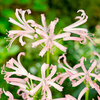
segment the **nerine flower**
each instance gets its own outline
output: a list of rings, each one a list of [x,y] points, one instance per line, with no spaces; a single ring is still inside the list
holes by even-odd
[[[24,100],[27,98],[30,98],[29,93],[29,92],[32,88],[32,87],[29,82],[28,78],[20,79],[22,78],[4,78],[6,81],[8,83],[15,86],[18,86],[19,88],[17,91],[17,93],[20,97],[21,95]],[[34,86],[36,85],[34,84],[33,84]],[[21,92],[23,93],[20,93]]]
[[[5,93],[5,90],[3,90],[5,95],[9,97],[9,99],[7,100],[17,100],[19,99],[14,99],[14,98],[11,92],[7,91]]]
[[[55,78],[51,79],[54,75],[56,71],[56,66],[51,65],[50,69],[52,69],[50,74],[46,77],[45,74],[46,69],[50,66],[49,65],[45,63],[41,66],[41,74],[42,78],[40,78],[36,76],[29,74],[28,73],[27,77],[33,80],[40,81],[40,83],[34,88],[30,91],[30,95],[34,95],[38,90],[41,86],[42,88],[43,93],[42,91],[43,95],[42,100],[47,99],[48,100],[52,100],[52,95],[50,90],[49,87],[52,86],[57,89],[57,90],[62,91],[63,87],[53,82],[56,80]]]
[[[73,67],[73,68],[67,63],[65,54],[63,54],[63,55],[59,57],[58,62],[60,66],[64,69],[65,69],[66,72],[63,73],[59,75],[60,79],[60,81],[58,83],[61,85],[64,81],[64,80],[70,76],[75,74],[78,73],[76,69],[80,67],[82,65],[78,64]],[[66,67],[63,65],[62,64],[60,61],[63,57],[63,62],[66,66]]]
[[[0,87],[0,97],[1,99],[1,95],[3,92],[1,88]]]
[[[97,95],[97,99],[100,100],[100,97],[98,96]],[[96,99],[91,99],[94,100]]]
[[[95,51],[92,53],[97,56],[99,59],[97,66],[97,69],[100,69],[100,54],[99,54]]]
[[[69,95],[65,95],[65,98],[64,98],[52,99],[55,100],[75,100],[77,99],[72,96],[68,94]]]
[[[87,21],[88,17],[84,11],[85,10],[79,10],[76,12],[81,12],[82,13],[81,16],[76,16],[75,20],[76,19],[80,19],[79,20],[72,24],[64,28],[63,27],[63,31],[67,32],[68,33],[73,33],[78,35],[85,41],[81,42],[79,43],[83,43],[82,44],[86,42],[86,38],[89,39],[95,46],[95,44],[92,39],[88,36],[88,30],[84,28],[75,28],[78,26],[83,24]],[[65,41],[67,38],[64,38]]]
[[[12,58],[7,62],[6,67],[13,70],[14,71],[9,72],[5,71],[4,68],[5,66],[2,67],[2,72],[1,70],[2,74],[4,73],[5,74],[5,78],[9,78],[10,76],[15,74],[19,76],[23,75],[27,76],[28,72],[26,70],[22,65],[20,61],[20,56],[22,55],[26,55],[24,54],[26,53],[23,52],[19,53],[17,60],[18,58],[18,62],[13,58]]]
[[[36,30],[37,34],[41,36],[43,38],[37,41],[32,43],[32,46],[33,48],[38,46],[40,44],[44,43],[45,45],[39,54],[39,55],[43,57],[43,56],[46,52],[47,51],[50,49],[52,52],[52,49],[53,45],[54,45],[60,49],[61,50],[65,52],[66,52],[66,49],[68,49],[59,43],[54,40],[59,39],[67,37],[66,41],[67,40],[73,40],[80,41],[84,40],[78,37],[72,37],[71,38],[70,33],[65,33],[57,34],[59,35],[54,34],[55,25],[57,24],[58,20],[58,18],[55,19],[57,20],[51,21],[51,22],[49,26],[47,28],[44,15],[43,14],[41,15],[42,19],[41,17],[43,26],[42,28],[40,25],[36,25]]]
[[[100,77],[94,73],[92,73],[92,71],[95,67],[97,63],[97,62],[95,59],[94,61],[92,60],[90,61],[92,64],[91,63],[91,66],[88,71],[86,69],[84,64],[84,60],[86,60],[85,56],[84,58],[83,56],[80,60],[81,67],[83,71],[84,72],[80,72],[70,76],[70,80],[72,81],[72,86],[75,87],[82,83],[85,79],[87,83],[88,82],[93,89],[94,87],[96,91],[98,87],[94,84],[91,78],[92,77],[94,77],[96,81],[97,80],[100,81]],[[80,100],[82,96],[88,89],[88,87],[85,87],[81,92],[82,95],[78,97],[78,100]],[[75,78],[80,77],[82,76],[83,77],[78,79],[78,80]],[[73,81],[74,79],[78,81]],[[98,90],[97,92],[99,93]],[[94,62],[93,63],[92,62],[92,61]]]
[[[16,9],[15,15],[19,21],[20,22],[15,21],[14,19],[10,18],[9,21],[10,22],[22,28],[24,30],[12,30],[8,31],[8,34],[9,32],[8,37],[11,38],[11,40],[8,46],[10,47],[14,40],[18,37],[19,37],[19,42],[20,42],[22,46],[26,44],[26,42],[22,40],[23,36],[27,37],[31,39],[33,39],[33,36],[30,34],[35,32],[35,30],[28,24],[32,22],[32,23],[35,21],[29,21],[31,20],[26,21],[25,18],[25,13],[27,12],[29,14],[32,12],[28,9],[29,10]]]

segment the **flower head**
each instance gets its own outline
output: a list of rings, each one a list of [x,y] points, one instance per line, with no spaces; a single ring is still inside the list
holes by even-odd
[[[24,100],[27,98],[30,98],[29,93],[32,88],[32,87],[29,82],[28,79],[29,78],[20,79],[22,78],[4,78],[6,81],[8,83],[15,86],[18,86],[19,88],[17,91],[17,93],[20,97],[21,95]],[[33,84],[34,86],[36,85],[34,84]]]
[[[55,73],[56,71],[56,66],[51,65],[50,69],[52,69],[50,74],[46,77],[45,74],[46,69],[50,66],[49,65],[44,63],[41,68],[41,74],[42,78],[37,77],[33,75],[28,74],[27,77],[33,80],[40,81],[40,83],[34,88],[30,91],[30,95],[34,95],[38,90],[41,86],[42,87],[43,95],[42,100],[43,99],[44,100],[43,98],[47,98],[47,100],[52,100],[52,95],[50,90],[49,87],[52,86],[57,89],[57,90],[62,91],[63,87],[55,83],[54,84],[55,78],[51,79]]]
[[[64,80],[70,76],[75,74],[78,73],[76,69],[80,67],[80,64],[75,65],[73,68],[67,63],[65,54],[63,54],[63,55],[59,57],[58,62],[60,66],[64,69],[65,69],[66,72],[59,75],[60,79],[61,80],[57,83],[61,84],[65,81]],[[66,66],[65,68],[64,64],[63,66],[60,61],[63,57],[63,62]]]
[[[22,46],[26,44],[26,42],[22,40],[23,36],[27,37],[31,39],[33,39],[33,36],[30,34],[35,32],[35,30],[28,24],[31,23],[35,23],[33,20],[29,21],[31,20],[26,21],[25,18],[25,13],[27,12],[29,14],[32,12],[28,9],[29,10],[16,9],[15,15],[19,21],[20,22],[15,21],[14,19],[10,18],[9,21],[10,22],[22,28],[24,30],[12,30],[8,31],[8,34],[9,32],[8,37],[11,38],[10,42],[8,46],[8,50],[9,48],[13,42],[18,36],[19,38],[19,42],[20,42]],[[20,16],[21,14],[21,18]]]
[[[52,99],[55,100],[75,100],[77,99],[72,96],[68,94],[64,96],[66,97],[64,98]]]
[[[86,38],[88,38],[95,46],[95,44],[92,39],[88,36],[88,30],[84,28],[75,28],[78,26],[83,24],[87,21],[88,17],[84,11],[85,10],[79,10],[76,12],[81,12],[82,13],[81,16],[78,16],[74,19],[80,19],[78,21],[62,29],[66,32],[71,33],[73,33],[78,35],[85,41],[79,43],[83,43],[82,44],[86,42]],[[66,40],[66,39],[67,38],[63,39]]]
[[[22,55],[26,55],[24,54],[26,53],[23,52],[19,53],[17,60],[18,58],[18,62],[14,59],[12,58],[7,62],[6,67],[15,71],[8,72],[4,70],[4,68],[5,66],[2,67],[2,75],[4,73],[5,74],[5,78],[9,78],[10,76],[15,74],[19,76],[25,75],[26,77],[28,73],[22,65],[20,61],[20,56]]]
[[[5,90],[3,90],[5,95],[9,97],[9,99],[7,100],[17,100],[19,99],[14,99],[14,98],[11,92],[7,91],[5,93]]]
[[[91,66],[87,72],[87,69],[85,68],[84,61],[85,60],[87,59],[84,57],[83,56],[80,60],[81,67],[83,71],[84,72],[80,72],[70,76],[70,79],[72,82],[72,86],[75,87],[82,83],[85,79],[86,83],[87,81],[89,85],[96,90],[97,90],[98,94],[99,92],[99,87],[95,84],[93,82],[91,77],[95,78],[93,79],[96,80],[100,81],[100,77],[91,71],[96,67],[97,62],[95,59],[94,61],[92,60],[89,62],[92,63]],[[88,89],[88,86],[86,86],[81,92],[78,98],[78,100],[82,99],[81,98]],[[72,81],[75,80],[74,79],[78,81]],[[78,76],[78,80],[77,79]]]
[[[36,30],[37,34],[41,36],[42,38],[42,39],[32,43],[32,47],[36,47],[40,44],[45,43],[45,45],[41,51],[39,55],[42,56],[46,53],[47,50],[48,52],[49,48],[52,52],[52,49],[53,45],[57,46],[59,49],[65,52],[66,52],[66,50],[67,48],[55,41],[53,40],[58,39],[60,39],[66,36],[68,36],[69,38],[70,34],[67,34],[67,35],[64,33],[57,35],[54,34],[55,25],[57,24],[58,20],[58,18],[55,19],[57,20],[51,21],[51,22],[49,26],[47,28],[45,20],[43,19],[45,19],[44,15],[40,15],[42,16],[42,21],[44,28],[43,28],[39,26],[40,27],[37,26]]]

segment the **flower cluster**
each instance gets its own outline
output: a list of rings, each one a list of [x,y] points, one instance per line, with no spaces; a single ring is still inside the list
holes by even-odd
[[[84,83],[85,87],[84,88],[80,93],[78,97],[78,100],[81,100],[82,96],[88,91],[90,87],[95,89],[100,96],[100,88],[96,81],[100,81],[100,74],[98,73],[98,69],[100,69],[100,55],[96,52],[94,52],[94,55],[98,56],[99,60],[98,62],[94,59],[93,59],[89,62],[92,63],[88,71],[86,68],[84,64],[84,59],[86,62],[86,58],[84,57],[81,58],[79,63],[72,67],[68,64],[65,54],[65,53],[60,56],[57,63],[66,71],[57,76],[55,76],[57,70],[57,66],[47,63],[43,63],[41,66],[41,77],[38,77],[34,75],[29,73],[23,66],[20,61],[21,54],[22,55],[26,55],[24,54],[26,53],[22,52],[18,54],[17,61],[13,58],[10,59],[2,68],[1,74],[5,74],[3,79],[9,84],[20,87],[19,88],[16,93],[24,99],[22,100],[32,100],[36,98],[36,94],[41,91],[41,96],[42,94],[41,100],[77,100],[77,99],[72,96],[68,94],[67,93],[63,99],[63,97],[61,98],[53,99],[52,95],[52,91],[49,87],[53,87],[59,91],[63,91],[63,87],[64,89],[66,87],[61,86],[66,79],[67,78],[69,78],[72,83],[72,86],[75,87],[81,84],[82,83]],[[8,50],[10,48],[13,42],[16,38],[19,38],[19,41],[23,47],[26,43],[27,42],[23,41],[23,36],[32,39],[34,39],[34,42],[32,44],[32,48],[35,48],[42,43],[43,49],[40,51],[39,56],[43,57],[46,52],[48,51],[48,52],[53,54],[53,48],[54,46],[58,47],[61,51],[66,52],[67,47],[66,47],[59,43],[60,40],[66,41],[71,40],[78,41],[82,44],[86,43],[86,38],[90,40],[94,45],[96,45],[88,34],[88,30],[84,28],[78,28],[76,27],[83,24],[87,21],[88,17],[84,11],[85,10],[78,10],[78,13],[81,12],[81,16],[78,16],[74,19],[79,19],[76,22],[64,28],[57,34],[56,35],[54,31],[55,27],[59,20],[57,17],[53,22],[52,20],[48,26],[46,24],[45,14],[41,14],[41,17],[42,25],[40,25],[33,20],[31,19],[26,21],[25,17],[25,13],[31,14],[31,12],[28,8],[28,10],[16,9],[15,14],[16,18],[20,21],[18,22],[10,17],[9,22],[10,22],[22,28],[22,30],[12,30],[8,31],[8,37],[10,38],[10,42],[8,46]],[[7,100],[16,100],[18,99],[14,99],[13,95],[8,91],[5,92],[5,90],[0,89],[0,95],[3,93],[10,98]],[[82,72],[78,72],[78,68],[82,69]],[[5,71],[5,67],[9,69],[9,71]],[[50,72],[46,74],[47,71],[50,70]],[[62,64],[61,59],[63,59],[63,63]],[[76,34],[77,35],[72,35],[72,34]],[[98,96],[98,100],[100,99]]]

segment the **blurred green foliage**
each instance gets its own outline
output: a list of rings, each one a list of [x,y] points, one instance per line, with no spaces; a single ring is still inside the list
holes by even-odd
[[[41,24],[41,19],[40,14],[44,13],[46,17],[47,25],[49,25],[50,21],[54,20],[56,17],[59,18],[59,21],[55,29],[55,33],[56,35],[59,31],[60,30],[70,24],[71,24],[77,20],[73,19],[78,15],[81,15],[76,13],[79,9],[84,9],[89,18],[87,22],[83,25],[79,26],[82,27],[89,29],[90,34],[91,32],[95,34],[95,36],[94,40],[97,44],[97,46],[94,46],[91,42],[87,40],[87,43],[83,45],[80,44],[80,43],[72,41],[62,42],[66,46],[68,47],[67,52],[67,60],[70,66],[73,66],[78,63],[78,60],[83,56],[87,57],[87,61],[86,64],[87,70],[90,66],[89,61],[93,58],[97,58],[93,56],[93,52],[94,50],[100,53],[100,49],[99,51],[100,45],[100,27],[95,27],[95,26],[100,24],[100,0],[0,0],[0,67],[1,67],[12,57],[16,59],[17,56],[19,52],[25,52],[25,57],[21,57],[21,61],[23,65],[29,72],[38,76],[42,76],[40,74],[40,70],[41,66],[46,60],[46,58],[44,57],[42,58],[38,55],[41,49],[41,45],[36,48],[35,49],[31,48],[31,44],[33,41],[29,39],[25,38],[25,41],[28,43],[23,47],[21,47],[20,43],[19,43],[17,38],[12,45],[12,46],[8,52],[6,48],[5,48],[8,44],[10,42],[8,42],[3,38],[8,36],[6,34],[8,30],[17,29],[15,30],[20,29],[19,27],[8,22],[10,16],[11,17],[15,19],[16,19],[15,15],[14,13],[16,8],[21,8],[25,10],[26,9],[31,9],[32,13],[31,15],[26,15],[26,19],[32,19],[36,22]],[[65,87],[63,93],[59,92],[53,88],[51,88],[53,93],[53,98],[63,97],[66,94],[70,94],[76,97],[77,97],[79,93],[82,89],[85,86],[82,84],[75,88],[71,87],[71,82],[67,78],[63,85]],[[64,72],[64,71],[57,63],[58,58],[63,52],[58,49],[59,48],[54,47],[54,55],[51,54],[50,57],[50,63],[52,64],[56,64],[58,67],[58,72]],[[16,94],[17,86],[16,88],[13,86],[7,85],[5,81],[3,79],[3,75],[0,75],[0,87],[1,87],[12,92],[16,98],[19,98],[18,95],[15,95]],[[94,89],[92,93],[91,91],[90,99],[92,98],[96,98],[96,94],[97,95],[95,90]],[[2,99],[6,100],[4,95],[2,95]],[[1,72],[1,68],[0,70]],[[84,100],[84,96],[83,99]]]

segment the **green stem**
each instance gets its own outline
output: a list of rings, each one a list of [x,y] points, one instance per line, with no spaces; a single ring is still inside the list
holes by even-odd
[[[49,53],[49,49],[47,52],[47,64],[51,63],[49,61],[49,55],[50,57]],[[47,69],[47,77],[49,74],[49,66]]]
[[[33,90],[34,86],[31,78],[30,80],[32,88]],[[33,94],[33,100],[37,100],[36,99]]]
[[[85,94],[85,100],[89,100],[89,90],[87,90]]]
[[[85,94],[85,100],[89,100],[89,90],[87,90]],[[87,81],[86,86],[88,86],[89,89],[90,86],[88,82]]]

